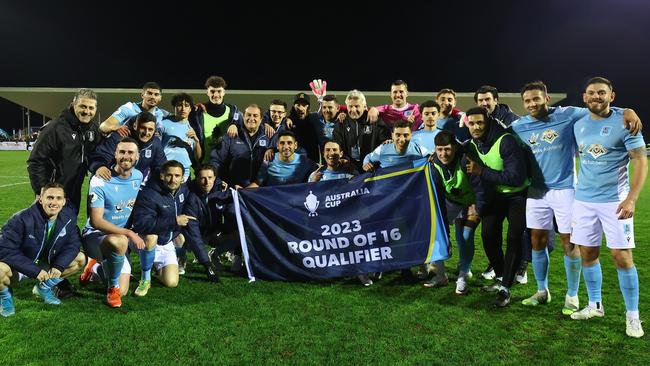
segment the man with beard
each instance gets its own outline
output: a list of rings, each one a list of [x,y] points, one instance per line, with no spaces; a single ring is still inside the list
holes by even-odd
[[[304,155],[312,161],[316,162],[320,162],[319,142],[320,120],[317,113],[310,113],[310,103],[309,96],[304,93],[298,93],[295,97],[288,119],[291,123],[286,126],[288,131],[291,131],[297,139],[298,147],[295,153]]]
[[[567,285],[563,314],[569,315],[579,309],[578,292],[581,268],[581,260],[578,247],[570,242],[571,224],[571,209],[574,199],[574,174],[576,145],[573,129],[574,124],[589,113],[586,108],[566,107],[548,107],[550,98],[547,94],[547,87],[542,81],[536,81],[525,84],[521,91],[522,101],[529,114],[512,123],[511,128],[528,148],[527,155],[531,172],[531,185],[528,191],[526,206],[526,221],[531,233],[533,270],[538,287],[537,292],[522,302],[524,305],[533,306],[549,302],[551,297],[548,287],[548,280],[550,236],[554,236],[553,225],[554,217],[559,232],[565,255],[564,262]],[[621,113],[635,126],[641,125],[634,111],[626,110]]]
[[[94,278],[102,278],[107,285],[107,293],[106,302],[109,307],[121,307],[122,303],[121,297],[128,293],[130,280],[131,268],[129,261],[125,260],[127,249],[131,246],[138,249],[144,249],[144,242],[137,233],[127,227],[143,178],[142,173],[134,167],[139,157],[138,142],[131,137],[125,137],[117,144],[114,156],[116,162],[112,169],[111,177],[107,181],[94,175],[90,180],[88,200],[88,220],[82,234],[82,243],[86,254],[90,259],[80,277],[80,284],[85,285]]]
[[[391,84],[390,95],[392,104],[388,105],[382,105],[370,108],[368,112],[370,119],[374,121],[379,116],[389,128],[393,126],[394,123],[400,120],[407,120],[412,126],[412,130],[414,131],[418,129],[422,122],[418,104],[409,103],[407,102],[408,92],[408,86],[406,82],[402,80],[396,80]]]
[[[31,292],[44,299],[46,304],[59,305],[61,302],[51,289],[64,278],[78,272],[85,262],[85,255],[79,252],[80,246],[80,237],[76,226],[77,216],[71,206],[66,206],[65,194],[63,184],[50,182],[43,186],[38,202],[12,216],[3,228],[0,237],[0,315],[7,318],[16,312],[9,286],[29,277],[39,280]]]
[[[298,143],[295,135],[289,131],[282,131],[278,137],[277,147],[278,151],[270,163],[264,162],[260,168],[256,180],[247,187],[254,188],[262,186],[267,186],[288,184],[301,183],[306,182],[311,172],[315,170],[316,164],[304,155],[294,153],[298,147]]]
[[[316,182],[337,179],[343,179],[350,178],[358,174],[350,164],[343,164],[342,159],[343,155],[339,144],[335,141],[327,141],[324,147],[323,156],[326,164],[311,174],[309,178],[309,182]]]
[[[647,174],[647,158],[644,139],[641,135],[633,136],[623,125],[623,112],[613,110],[609,107],[615,96],[611,82],[603,77],[594,77],[588,81],[582,98],[589,110],[589,115],[582,118],[573,126],[580,157],[580,167],[573,206],[571,241],[579,246],[583,268],[584,278],[588,293],[589,303],[585,308],[570,315],[572,319],[587,319],[604,316],[601,293],[602,281],[602,273],[599,261],[602,233],[606,233],[606,242],[611,251],[617,269],[620,289],[624,299],[626,310],[626,335],[640,339],[644,334],[639,316],[639,283],[637,271],[632,258],[632,250],[635,246],[633,220],[635,205],[643,188]],[[633,167],[633,171],[630,183],[628,169],[631,160]]]
[[[483,222],[481,234],[485,251],[490,262],[494,267],[497,277],[502,277],[502,281],[490,286],[486,286],[483,291],[496,292],[495,307],[506,307],[510,302],[510,288],[513,284],[517,268],[521,260],[522,250],[522,238],[525,228],[526,191],[529,184],[524,153],[516,138],[505,132],[501,126],[489,116],[486,109],[476,106],[467,111],[467,123],[471,138],[467,145],[467,158],[466,171],[477,179],[471,179],[473,187],[484,189],[486,193],[483,198],[477,197],[477,210]],[[503,236],[502,231],[505,218],[508,222],[505,258],[502,247]]]
[[[393,125],[392,138],[392,143],[382,144],[364,158],[363,163],[363,167],[364,171],[372,171],[380,168],[385,168],[420,159],[426,156],[430,153],[427,149],[422,147],[415,142],[411,141],[412,135],[409,122],[405,120],[400,120]]]
[[[143,100],[139,103],[133,102],[128,102],[118,108],[111,116],[101,123],[100,130],[106,134],[116,131],[122,136],[128,135],[129,131],[129,127],[123,127],[127,121],[144,111],[152,113],[155,117],[157,131],[162,127],[162,120],[170,113],[158,107],[162,97],[162,90],[159,84],[155,82],[148,82],[143,85],[141,96]]]
[[[333,133],[333,140],[338,142],[346,158],[350,159],[357,171],[363,171],[363,161],[366,155],[373,151],[375,148],[390,138],[390,131],[381,118],[374,123],[367,122],[366,100],[364,94],[358,90],[354,89],[348,93],[345,101],[348,113],[343,122],[335,125]]]
[[[80,89],[74,97],[70,106],[62,112],[58,118],[50,121],[43,127],[27,161],[27,168],[32,188],[35,194],[39,195],[43,186],[49,182],[57,182],[63,185],[69,203],[79,212],[81,197],[81,189],[88,170],[88,156],[95,148],[100,141],[100,135],[97,122],[93,121],[97,108],[97,96],[92,89]]]
[[[132,221],[134,230],[145,239],[145,248],[138,248],[141,267],[141,278],[133,295],[140,297],[146,296],[151,286],[151,270],[154,266],[160,274],[159,278],[162,284],[170,289],[178,286],[179,276],[178,259],[176,255],[176,246],[182,246],[184,242],[183,235],[179,237],[181,229],[186,226],[190,220],[196,220],[195,217],[182,214],[185,202],[189,192],[188,188],[183,182],[183,175],[184,167],[179,161],[169,160],[162,165],[158,179],[153,180],[139,192],[133,210]]]
[[[154,137],[156,130],[156,117],[147,111],[139,113],[136,117],[134,122],[126,125],[129,129],[128,135],[132,136],[138,145],[139,153],[139,157],[135,166],[143,175],[145,183],[152,172],[156,174],[166,159],[160,140]],[[113,172],[110,167],[116,164],[115,158],[115,151],[117,146],[123,137],[117,132],[113,132],[97,146],[96,150],[89,154],[89,170],[96,176],[106,181],[110,180]]]

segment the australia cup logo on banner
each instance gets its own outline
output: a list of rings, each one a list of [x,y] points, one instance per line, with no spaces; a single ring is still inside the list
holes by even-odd
[[[308,194],[304,203],[305,208],[309,211],[308,217],[318,216],[318,213],[316,212],[318,208],[320,203],[316,195],[313,194],[312,191],[309,191],[309,196]]]

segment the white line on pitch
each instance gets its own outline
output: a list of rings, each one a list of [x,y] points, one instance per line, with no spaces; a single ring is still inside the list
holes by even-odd
[[[31,183],[29,182],[18,182],[20,183],[15,183],[3,185],[0,185],[0,188],[3,188],[13,186],[25,184]]]

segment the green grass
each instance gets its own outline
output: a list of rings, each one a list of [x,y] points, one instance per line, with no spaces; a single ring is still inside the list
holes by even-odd
[[[556,249],[551,256],[550,287],[554,297],[551,304],[533,309],[523,307],[519,302],[537,289],[529,268],[529,284],[513,287],[513,303],[507,309],[497,310],[492,307],[494,296],[478,292],[483,281],[475,278],[469,296],[461,297],[453,295],[454,285],[433,290],[402,283],[394,274],[364,289],[356,280],[346,279],[317,283],[248,282],[243,278],[224,274],[220,284],[208,284],[197,265],[191,267],[177,289],[167,289],[156,283],[146,298],[126,297],[122,309],[109,309],[103,303],[104,292],[97,284],[81,290],[79,297],[67,300],[59,307],[47,306],[31,295],[32,280],[15,287],[16,316],[0,320],[0,365],[87,364],[314,364],[509,364],[513,365],[614,364],[645,365],[650,361],[650,336],[632,340],[625,335],[624,305],[611,255],[603,250],[603,293],[606,317],[583,322],[570,320],[560,314],[565,289],[562,252]],[[637,204],[635,260],[641,282],[640,309],[642,319],[648,317],[650,297],[645,289],[649,282],[650,255],[646,244],[649,237],[650,196],[646,191]],[[29,183],[0,188],[0,222],[4,223],[12,213],[29,205],[34,200]],[[25,152],[0,152],[0,186],[27,181]],[[476,278],[487,262],[478,237],[474,268]],[[454,257],[446,263],[453,275],[458,259]],[[586,303],[586,293],[581,282],[580,296],[582,304]]]

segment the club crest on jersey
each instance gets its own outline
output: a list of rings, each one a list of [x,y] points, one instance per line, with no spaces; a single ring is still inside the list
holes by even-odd
[[[529,138],[528,141],[530,144],[531,145],[536,145],[539,139],[539,134],[533,133],[532,133]]]
[[[92,142],[93,140],[94,142],[94,131],[89,131],[88,134],[88,141]]]
[[[184,195],[182,192],[179,196],[179,202],[182,202],[180,203],[184,202]]]
[[[152,154],[152,153],[151,149],[146,149],[145,152],[145,157],[147,158],[151,158]]]
[[[76,138],[77,134],[76,133],[72,133],[71,135],[74,141]]]
[[[259,142],[259,146],[263,147],[267,146],[267,144],[266,140],[260,140]]]
[[[611,126],[603,126],[600,131],[600,136],[609,136],[611,132]]]
[[[547,129],[549,130],[545,130],[542,134],[541,140],[546,142],[550,144],[552,144],[559,135],[556,131],[552,129]]]
[[[587,150],[588,153],[592,155],[592,157],[596,159],[601,156],[607,153],[608,152],[606,148],[601,144],[591,144]]]
[[[364,125],[363,132],[365,134],[372,134],[372,127],[370,125],[366,125],[365,127]]]

